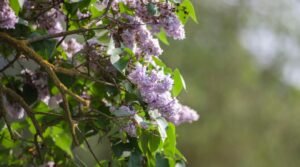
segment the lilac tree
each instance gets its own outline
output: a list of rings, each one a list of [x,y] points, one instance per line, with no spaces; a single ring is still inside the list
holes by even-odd
[[[85,163],[78,164],[78,157],[72,152],[73,148],[86,144],[92,156],[99,166],[174,166],[178,164],[184,164],[185,158],[176,147],[176,138],[175,125],[198,120],[199,116],[194,110],[180,103],[176,98],[185,86],[184,80],[178,69],[173,70],[165,65],[159,58],[163,53],[159,42],[168,44],[168,37],[179,41],[185,38],[184,25],[189,17],[197,22],[192,3],[188,0],[83,0],[79,1],[65,0],[3,0],[0,5],[0,81],[0,109],[2,118],[0,124],[0,164],[5,166],[36,165],[81,166]],[[87,139],[92,136],[109,139],[113,154],[110,160],[98,160]]]

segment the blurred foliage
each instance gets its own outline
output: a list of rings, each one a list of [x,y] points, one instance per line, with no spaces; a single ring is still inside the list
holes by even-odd
[[[180,69],[187,83],[187,93],[183,93],[179,98],[185,103],[194,107],[201,114],[201,119],[196,123],[179,127],[178,132],[179,147],[188,158],[188,166],[195,167],[264,167],[268,166],[277,167],[287,166],[295,167],[300,165],[300,133],[298,129],[300,125],[300,102],[300,91],[283,82],[280,73],[280,63],[275,63],[265,68],[259,68],[251,53],[242,47],[238,35],[246,21],[246,7],[242,1],[236,1],[236,6],[216,0],[203,0],[201,1],[194,1],[199,24],[187,24],[187,41],[170,41],[172,48],[165,47],[165,53],[162,57],[168,64]]]

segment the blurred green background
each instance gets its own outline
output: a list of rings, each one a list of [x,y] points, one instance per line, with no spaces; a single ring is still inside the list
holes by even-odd
[[[264,0],[203,0],[199,1],[193,0],[197,13],[199,24],[195,24],[190,20],[186,26],[187,34],[187,39],[182,41],[171,41],[171,46],[164,46],[165,54],[161,57],[172,67],[178,67],[185,78],[188,88],[186,92],[181,94],[180,98],[182,102],[191,106],[198,111],[201,116],[199,122],[178,126],[178,142],[180,148],[189,161],[187,166],[196,167],[296,167],[300,167],[300,95],[299,88],[300,72],[298,68],[300,62],[299,47],[299,27],[300,3],[295,0],[274,1]]]

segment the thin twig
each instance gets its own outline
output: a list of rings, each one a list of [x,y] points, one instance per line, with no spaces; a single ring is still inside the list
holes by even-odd
[[[88,149],[97,163],[98,163],[99,166],[102,166],[100,162],[95,154],[92,149],[89,143],[84,135],[78,127],[77,126],[77,130],[78,130],[80,135],[81,135],[85,142],[88,148]]]
[[[52,112],[41,112],[35,111],[34,114],[37,115],[43,115],[52,116],[59,117],[63,118],[63,115],[54,113]]]
[[[38,141],[38,134],[35,134],[34,137],[34,144],[36,148],[38,156],[42,163],[44,163],[43,156],[42,155]]]
[[[99,80],[84,74],[74,69],[69,69],[61,67],[55,66],[53,66],[54,71],[58,73],[62,73],[63,74],[75,77],[79,77],[93,81],[97,83],[109,86],[113,86],[114,87],[115,85],[111,83],[105,81]]]
[[[65,112],[65,118],[69,125],[69,126],[73,140],[74,144],[77,145],[79,144],[79,142],[76,135],[76,129],[75,129],[77,125],[74,122],[72,118],[72,114],[71,114],[69,106],[68,101],[65,94],[62,94],[63,103],[63,107],[65,111],[64,114]]]
[[[11,139],[15,141],[16,139],[16,138],[11,128],[10,123],[7,118],[7,110],[6,110],[3,98],[4,94],[3,93],[2,87],[0,85],[0,114],[1,114],[8,129]]]
[[[114,0],[109,0],[109,1],[106,8],[105,9],[104,13],[97,19],[100,20],[104,18],[107,14],[112,5],[112,4]]]
[[[70,26],[69,23],[69,13],[67,13],[66,18],[66,22],[65,20],[66,24],[66,31],[68,31]],[[60,46],[64,40],[65,40],[66,36],[62,36],[64,37],[56,44],[56,47]]]
[[[17,54],[14,58],[14,59],[9,62],[7,62],[9,63],[5,65],[0,71],[0,73],[4,72],[5,70],[15,63],[16,60],[20,57],[20,53],[18,51]]]
[[[76,30],[60,32],[60,33],[53,34],[49,34],[45,35],[32,38],[27,40],[25,43],[29,44],[32,43],[44,40],[60,37],[64,37],[70,35],[86,32],[95,30],[104,29],[108,27],[106,26],[100,26],[102,27],[88,28],[90,29],[85,28],[81,28]]]

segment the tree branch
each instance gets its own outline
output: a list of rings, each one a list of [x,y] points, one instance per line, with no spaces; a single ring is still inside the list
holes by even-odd
[[[0,33],[0,41],[2,41],[6,42],[19,51],[24,53],[28,58],[32,59],[38,64],[45,69],[49,76],[53,81],[55,85],[56,86],[57,86],[61,93],[66,93],[73,97],[73,98],[79,102],[84,104],[85,106],[89,106],[89,101],[84,99],[78,95],[69,90],[59,79],[55,73],[53,69],[54,66],[46,60],[45,60],[31,48],[27,46],[27,42],[23,40],[18,40],[12,37],[5,33],[1,32]]]
[[[69,107],[68,101],[66,95],[67,94],[68,94],[72,97],[79,102],[84,104],[85,106],[89,106],[89,101],[84,99],[78,95],[69,90],[59,79],[56,74],[54,70],[54,65],[53,65],[46,60],[45,60],[39,55],[31,48],[27,46],[27,42],[23,40],[18,40],[12,37],[5,33],[1,32],[0,33],[0,42],[1,40],[6,42],[19,51],[22,52],[28,57],[32,59],[38,64],[45,69],[49,76],[62,94],[63,102],[63,106],[65,113],[65,118],[66,120],[69,124],[74,143],[75,143],[77,146],[78,142],[75,132],[75,125],[72,119],[72,116]],[[27,110],[28,114],[32,119],[37,127],[38,124],[34,118],[33,114],[30,109],[30,107],[26,104],[22,98],[18,100],[24,105],[23,109]],[[14,93],[16,92],[11,91]],[[41,130],[38,131],[41,132]]]

